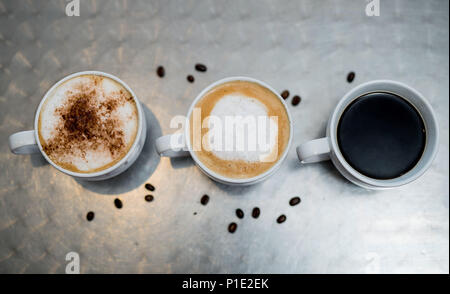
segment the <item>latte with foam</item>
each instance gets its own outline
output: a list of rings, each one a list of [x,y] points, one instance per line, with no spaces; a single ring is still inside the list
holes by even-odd
[[[134,142],[137,134],[139,123],[137,106],[132,94],[121,84],[108,77],[96,75],[83,75],[72,78],[57,86],[48,96],[39,113],[38,130],[39,140],[46,155],[57,165],[72,172],[89,173],[101,171],[116,164],[127,154]]]
[[[267,171],[276,164],[283,154],[289,142],[290,136],[290,124],[288,114],[281,100],[269,89],[257,83],[245,81],[231,81],[217,86],[206,93],[195,106],[190,117],[190,141],[196,157],[210,170],[228,178],[243,179],[255,177]]]

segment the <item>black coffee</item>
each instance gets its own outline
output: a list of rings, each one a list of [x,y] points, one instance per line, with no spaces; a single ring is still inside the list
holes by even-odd
[[[342,114],[338,127],[337,136],[340,150],[347,162],[357,171],[369,177],[377,179],[391,179],[401,176],[413,168],[422,156],[425,146],[426,136],[424,123],[418,111],[406,100],[394,94],[382,92],[364,94],[351,103]]]

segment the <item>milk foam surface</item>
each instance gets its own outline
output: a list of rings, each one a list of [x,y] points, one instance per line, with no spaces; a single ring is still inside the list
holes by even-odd
[[[269,117],[265,105],[255,98],[245,96],[240,93],[233,93],[222,97],[214,106],[211,112],[208,122],[208,142],[212,153],[219,158],[225,160],[242,160],[248,162],[256,162],[265,161],[276,147],[278,131],[277,117]]]
[[[60,140],[57,136],[68,135],[64,127],[65,120],[61,112],[68,104],[73,103],[74,97],[83,97],[83,92],[96,91],[90,97],[89,103],[93,105],[99,120],[98,124],[102,126],[98,133],[105,134],[106,140],[99,142],[95,142],[87,136],[85,140],[78,138],[77,144],[72,144],[66,140],[67,150],[54,148],[59,152],[47,154],[57,165],[70,166],[80,172],[90,172],[105,168],[119,160],[125,155],[135,138],[138,126],[138,119],[137,110],[134,100],[130,99],[131,95],[123,86],[111,79],[104,77],[94,77],[89,75],[76,77],[62,84],[54,90],[47,99],[40,112],[39,134],[42,145],[51,144],[57,145]],[[123,148],[111,152],[108,145],[108,132],[112,132],[117,142],[118,134],[123,144]],[[105,106],[107,102],[115,107]],[[116,99],[118,103],[110,102]],[[114,126],[109,129],[109,125]]]

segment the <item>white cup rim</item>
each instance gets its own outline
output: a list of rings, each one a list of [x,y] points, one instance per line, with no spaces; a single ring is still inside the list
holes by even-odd
[[[139,139],[142,134],[143,128],[143,119],[144,119],[142,106],[141,106],[137,97],[131,88],[123,81],[114,75],[99,71],[83,71],[70,74],[61,79],[52,86],[44,95],[37,109],[35,116],[34,131],[37,144],[41,153],[48,162],[54,167],[60,171],[71,176],[79,178],[87,178],[85,179],[101,176],[110,173],[116,169],[128,160],[132,153],[131,151],[134,150],[139,143]],[[101,171],[90,173],[86,173],[74,172],[61,167],[52,161],[44,151],[39,138],[39,132],[38,128],[40,111],[48,97],[50,93],[60,85],[65,82],[71,79],[83,75],[95,75],[109,78],[121,84],[132,96],[135,102],[138,112],[138,128],[134,142],[127,153],[122,159],[112,166]]]
[[[439,134],[439,130],[435,114],[431,106],[421,93],[407,85],[400,82],[389,80],[374,80],[359,85],[347,93],[339,102],[336,106],[329,120],[327,131],[327,136],[329,139],[330,149],[342,167],[356,179],[371,188],[389,188],[401,186],[411,182],[420,177],[431,165],[436,155],[438,150]],[[362,95],[354,95],[371,86],[377,86],[382,87],[377,91],[382,91],[386,85],[403,88],[409,91],[419,100],[423,103],[423,106],[431,115],[426,118],[419,112],[427,128],[432,128],[437,134],[432,138],[427,137],[427,142],[424,151],[424,155],[428,148],[431,148],[431,155],[426,163],[420,167],[417,165],[400,177],[392,179],[374,179],[366,176],[356,170],[346,161],[341,152],[337,140],[337,128],[342,111],[355,99]],[[415,107],[419,110],[415,104],[406,97],[402,97]],[[428,140],[433,140],[432,145]]]
[[[292,141],[293,133],[293,125],[291,116],[287,104],[277,91],[264,82],[254,78],[243,76],[233,76],[231,77],[223,78],[205,87],[197,96],[192,103],[187,114],[187,123],[189,123],[192,112],[198,101],[209,91],[213,88],[225,83],[235,81],[240,81],[253,82],[270,90],[280,100],[284,107],[288,118],[290,130],[288,144],[287,144],[283,153],[277,162],[267,171],[254,177],[242,179],[231,178],[223,176],[211,170],[203,164],[192,150],[190,140],[189,127],[185,127],[185,138],[189,153],[201,170],[213,178],[220,182],[230,184],[248,184],[255,183],[267,177],[279,168],[287,156]]]

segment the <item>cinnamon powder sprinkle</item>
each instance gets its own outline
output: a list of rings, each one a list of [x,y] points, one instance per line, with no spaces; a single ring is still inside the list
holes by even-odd
[[[67,102],[54,111],[62,118],[56,129],[54,136],[43,145],[44,152],[53,159],[69,154],[81,156],[85,159],[86,151],[91,150],[96,150],[103,148],[111,154],[112,158],[116,158],[121,153],[125,152],[127,148],[121,122],[114,114],[114,110],[119,106],[133,99],[128,92],[121,90],[110,94],[99,101],[99,95],[105,95],[99,86],[102,77],[93,77],[91,83],[80,83],[74,91],[66,91]]]

